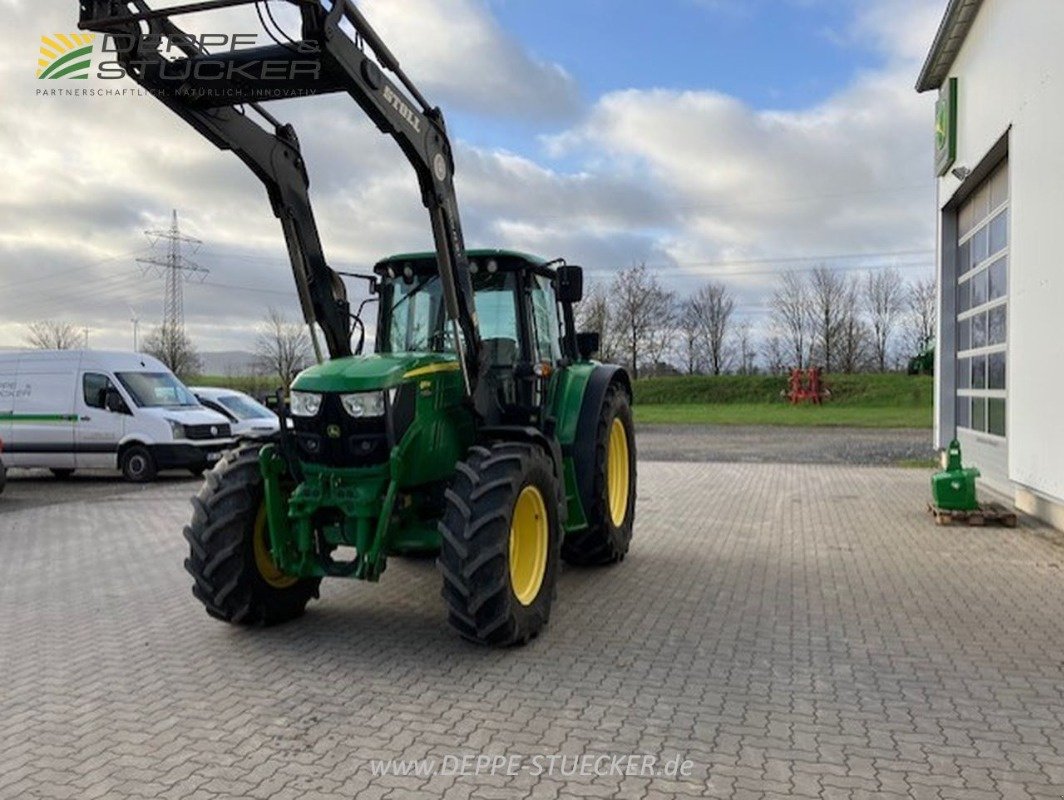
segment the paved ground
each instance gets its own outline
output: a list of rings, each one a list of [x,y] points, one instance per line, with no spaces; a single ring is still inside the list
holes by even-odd
[[[937,529],[924,514],[926,473],[916,470],[740,464],[642,463],[636,540],[629,559],[614,569],[564,572],[551,626],[527,648],[501,652],[478,649],[455,638],[446,627],[432,563],[394,560],[379,586],[333,581],[303,621],[255,632],[230,628],[208,618],[190,595],[180,534],[194,482],[182,481],[62,502],[0,506],[0,798],[80,798],[733,797],[1062,797],[1064,782],[1064,546],[1047,531],[1030,525],[1015,530]],[[530,760],[560,753],[690,759],[687,778],[543,775],[549,762]],[[373,777],[370,760],[486,754],[522,757],[517,775]]]
[[[773,463],[851,464],[897,465],[903,462],[929,459],[934,456],[931,430],[923,429],[799,428],[755,426],[655,425],[640,425],[638,440],[640,457],[647,460]]]

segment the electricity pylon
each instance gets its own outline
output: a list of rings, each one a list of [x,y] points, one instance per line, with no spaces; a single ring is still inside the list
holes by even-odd
[[[150,230],[144,232],[153,246],[160,241],[164,240],[168,242],[167,253],[164,258],[152,257],[140,258],[136,260],[150,273],[163,275],[165,282],[163,313],[163,329],[173,332],[184,332],[183,295],[183,281],[195,279],[202,282],[210,271],[182,255],[182,244],[190,245],[193,252],[201,245],[202,241],[180,234],[176,208],[172,213],[172,223],[169,230]]]

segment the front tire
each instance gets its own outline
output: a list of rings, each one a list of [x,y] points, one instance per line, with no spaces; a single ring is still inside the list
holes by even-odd
[[[183,565],[195,580],[192,591],[210,615],[225,622],[244,625],[274,625],[302,616],[309,600],[318,596],[320,578],[294,578],[281,572],[270,556],[263,483],[258,458],[260,446],[253,445],[228,453],[215,469],[207,473],[203,487],[193,501],[194,511],[191,523],[183,530],[190,547],[190,553]]]
[[[120,460],[120,468],[124,476],[128,481],[136,483],[145,483],[153,481],[157,475],[157,466],[154,458],[148,448],[142,445],[132,445],[123,451]]]
[[[567,563],[577,566],[591,566],[612,564],[623,560],[629,549],[634,521],[636,493],[636,454],[633,421],[628,392],[616,382],[607,391],[597,422],[592,481],[592,501],[588,510],[588,528],[567,534],[561,554]]]
[[[500,646],[523,644],[536,636],[548,621],[560,567],[561,527],[559,517],[560,491],[550,459],[538,446],[515,443],[499,443],[489,447],[472,447],[466,461],[458,463],[452,485],[446,493],[446,510],[439,526],[443,544],[437,564],[444,578],[442,593],[448,607],[450,624],[463,637],[480,644]]]

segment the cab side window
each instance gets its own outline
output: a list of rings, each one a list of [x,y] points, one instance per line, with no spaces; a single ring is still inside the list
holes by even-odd
[[[553,288],[549,279],[539,275],[534,275],[531,295],[536,348],[540,359],[552,363],[557,363],[561,357],[561,341],[558,311]]]
[[[105,402],[107,390],[114,387],[110,380],[106,375],[95,373],[84,373],[83,378],[83,393],[84,401],[86,405],[93,408],[104,409],[106,408]]]

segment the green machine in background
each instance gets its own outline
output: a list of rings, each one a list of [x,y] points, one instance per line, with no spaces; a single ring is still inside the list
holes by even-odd
[[[933,475],[931,479],[933,502],[938,509],[952,511],[974,511],[979,509],[976,493],[976,480],[980,475],[980,471],[973,467],[965,468],[962,464],[960,443],[955,439],[950,444],[946,452],[947,460],[944,470]]]
[[[934,375],[935,351],[935,343],[933,338],[924,339],[923,345],[919,353],[910,358],[907,367],[907,373],[910,375]]]

